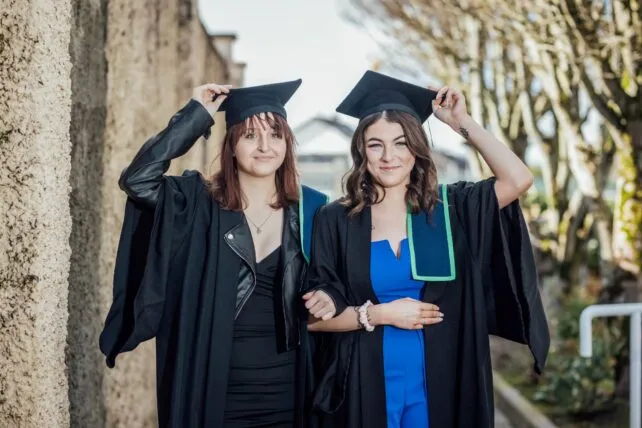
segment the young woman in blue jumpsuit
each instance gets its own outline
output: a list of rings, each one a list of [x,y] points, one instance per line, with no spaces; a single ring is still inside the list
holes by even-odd
[[[327,336],[318,365],[319,381],[313,399],[315,408],[322,413],[323,427],[370,428],[489,428],[493,426],[492,381],[488,343],[489,333],[530,345],[538,368],[542,367],[548,347],[548,333],[539,295],[528,235],[516,201],[531,185],[533,177],[526,165],[502,143],[469,117],[462,93],[447,87],[429,90],[369,70],[336,110],[359,119],[351,147],[353,166],[346,179],[346,197],[321,208],[315,220],[310,268],[307,279],[307,293],[303,296],[311,318],[309,330],[335,333]],[[433,113],[480,152],[497,177],[475,183],[438,184],[435,165],[422,123]]]
[[[398,328],[390,325],[384,325],[383,353],[388,427],[428,427],[428,418],[423,356],[424,342],[422,330]],[[423,287],[423,282],[412,279],[410,264],[410,251],[407,238],[401,241],[398,255],[393,251],[387,239],[371,242],[371,280],[374,291],[381,305],[405,298],[410,298],[417,302],[421,300],[420,294]]]

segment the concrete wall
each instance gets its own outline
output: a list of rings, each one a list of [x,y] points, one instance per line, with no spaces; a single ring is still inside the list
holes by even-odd
[[[0,427],[18,427],[68,426],[69,418],[65,361],[65,349],[70,248],[68,240],[71,228],[69,204],[71,88],[69,76],[71,67],[68,49],[70,33],[71,1],[29,0],[3,0],[0,6],[0,118],[0,236]]]
[[[116,369],[108,370],[98,348],[98,338],[112,298],[112,276],[125,199],[117,184],[118,176],[146,139],[162,129],[174,112],[187,102],[195,85],[212,81],[224,83],[238,66],[215,50],[198,17],[196,0],[151,0],[143,3],[130,0],[1,0],[1,10],[13,12],[0,14],[0,217],[0,355],[0,427],[155,427],[155,376],[153,340],[118,359]],[[218,127],[209,142],[202,140],[172,168],[178,172],[185,168],[202,170],[210,165],[222,134],[222,127]]]

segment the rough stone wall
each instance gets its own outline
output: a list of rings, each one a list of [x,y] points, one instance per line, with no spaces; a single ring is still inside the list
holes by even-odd
[[[55,0],[0,0],[0,405],[0,427],[156,427],[154,348],[152,340],[142,345],[136,351],[119,357],[115,370],[107,369],[97,341],[112,298],[113,265],[121,226],[125,197],[116,184],[120,173],[146,139],[163,128],[171,116],[190,98],[192,86],[205,81],[223,81],[228,69],[224,59],[216,52],[198,17],[196,0]],[[181,168],[202,169],[209,164],[204,140],[177,165]],[[219,126],[210,141],[219,141],[222,134]]]
[[[72,166],[72,211],[74,218],[72,244],[74,265],[70,277],[69,368],[70,382],[74,387],[70,392],[71,426],[143,427],[156,425],[154,341],[146,342],[133,352],[119,356],[114,369],[107,369],[98,348],[98,338],[112,298],[112,276],[126,195],[117,186],[118,177],[146,139],[163,129],[173,114],[189,100],[195,82],[215,80],[227,68],[213,48],[198,16],[195,0],[152,0],[145,2],[126,0],[94,0],[88,2],[77,0],[71,50],[78,68],[78,74],[71,74],[74,88],[74,154]],[[176,165],[181,169],[202,169],[204,156],[202,141]],[[207,71],[202,65],[207,63],[212,65]]]
[[[102,201],[104,197],[102,186],[106,160],[104,135],[107,109],[106,99],[107,89],[107,63],[105,55],[106,29],[106,0],[72,0],[73,9],[69,50],[73,66],[71,74],[72,96],[72,117],[70,125],[70,137],[72,145],[70,210],[73,222],[70,243],[72,250],[69,278],[69,310],[66,360],[68,369],[70,420],[72,427],[104,427],[105,414],[104,359],[97,345],[106,298],[109,294],[108,278],[102,279],[101,265],[104,257],[114,257],[100,254],[102,239]]]
[[[69,239],[71,224],[69,209],[70,146],[69,129],[71,111],[70,60],[68,51],[71,2],[43,0],[2,0],[0,7],[0,219],[0,352],[0,427],[61,427],[69,425],[69,419],[64,347],[67,329],[67,281],[70,254]]]
[[[102,199],[100,204],[102,237],[99,250],[101,303],[103,311],[97,330],[102,329],[102,322],[112,300],[111,281],[125,201],[125,197],[117,184],[120,173],[133,157],[145,140],[163,127],[179,103],[175,89],[176,75],[172,69],[176,61],[176,25],[177,1],[159,0],[152,2],[136,2],[129,0],[110,0],[108,4],[106,56],[108,65],[106,102],[107,106],[106,125],[104,137],[104,169],[101,184]],[[105,370],[103,392],[105,396],[106,427],[133,427],[154,426],[155,416],[155,374],[153,340],[143,344],[134,352],[120,355],[113,370],[106,369],[103,362],[100,370]]]

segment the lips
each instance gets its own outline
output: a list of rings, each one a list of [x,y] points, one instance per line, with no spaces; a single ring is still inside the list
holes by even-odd
[[[401,167],[397,166],[393,166],[395,167],[380,167],[380,170],[387,172],[393,171]]]

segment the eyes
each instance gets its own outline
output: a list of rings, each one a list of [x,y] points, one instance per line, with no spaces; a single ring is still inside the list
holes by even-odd
[[[373,141],[368,143],[366,147],[369,149],[379,150],[383,149],[384,145],[384,144],[380,142]],[[406,140],[399,140],[394,143],[395,146],[400,147],[407,147],[408,145]]]
[[[245,133],[244,138],[249,140],[253,140],[258,138],[258,134],[255,130],[250,129]],[[275,130],[273,128],[270,133],[270,138],[275,139],[283,139],[283,135]]]

